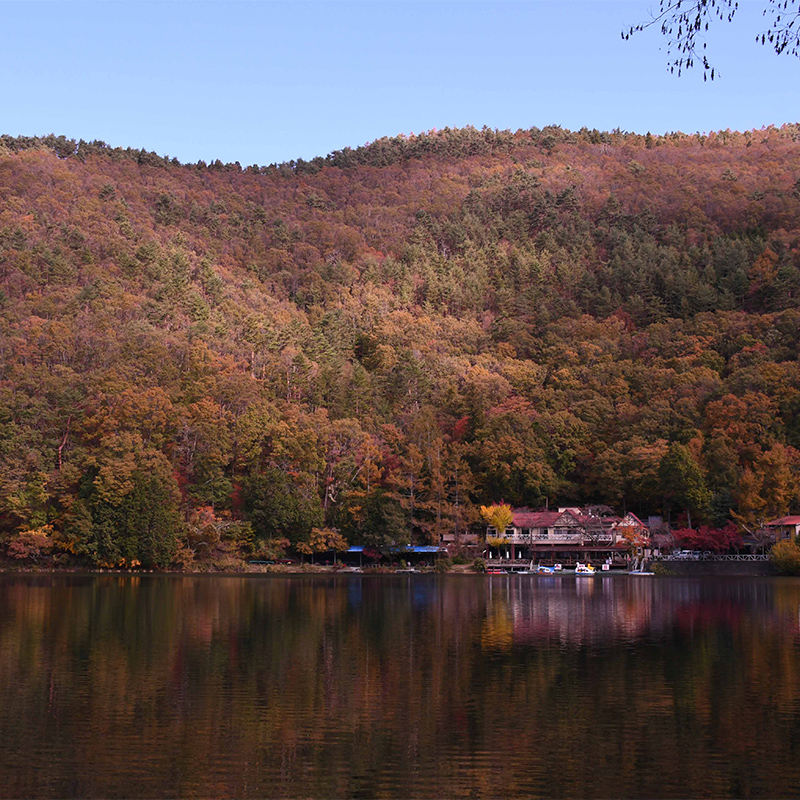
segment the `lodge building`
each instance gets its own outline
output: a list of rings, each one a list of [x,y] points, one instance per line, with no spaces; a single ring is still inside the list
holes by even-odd
[[[491,559],[527,560],[550,566],[556,563],[569,566],[578,562],[624,566],[632,554],[649,546],[649,530],[635,514],[627,513],[624,517],[595,515],[578,508],[560,508],[556,510],[537,511],[522,508],[513,509],[513,524],[501,533],[491,526],[487,527],[485,557]]]

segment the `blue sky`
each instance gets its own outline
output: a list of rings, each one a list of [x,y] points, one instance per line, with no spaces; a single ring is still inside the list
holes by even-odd
[[[249,165],[312,157],[388,135],[467,125],[514,129],[548,125],[651,132],[741,129],[800,121],[800,59],[777,55],[752,40],[764,26],[758,0],[743,0],[734,24],[718,24],[708,37],[710,54],[722,77],[704,84],[700,70],[671,77],[660,34],[654,29],[623,43],[619,31],[646,18],[658,0],[561,0],[557,2],[225,2],[0,2],[0,132],[16,135],[58,134],[147,149],[188,161],[221,159]]]

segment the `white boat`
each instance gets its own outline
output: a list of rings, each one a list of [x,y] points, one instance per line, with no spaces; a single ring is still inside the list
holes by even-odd
[[[576,565],[575,574],[582,576],[592,576],[596,573],[595,569],[591,565],[585,564],[578,562]]]
[[[637,570],[636,570],[630,570],[627,574],[631,576],[652,576],[656,574],[654,572]]]
[[[545,575],[555,575],[555,568],[542,565],[538,565],[535,570],[536,574]]]

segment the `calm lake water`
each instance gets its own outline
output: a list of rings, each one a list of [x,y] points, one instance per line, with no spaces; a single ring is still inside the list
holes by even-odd
[[[688,797],[798,797],[800,788],[800,581],[791,579],[549,578],[526,576],[265,576],[229,577],[7,576],[0,576],[0,796],[7,797]]]

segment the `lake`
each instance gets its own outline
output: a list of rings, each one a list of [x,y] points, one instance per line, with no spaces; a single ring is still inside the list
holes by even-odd
[[[0,797],[797,797],[800,791],[800,579],[481,576],[475,575],[135,576],[0,575]]]

